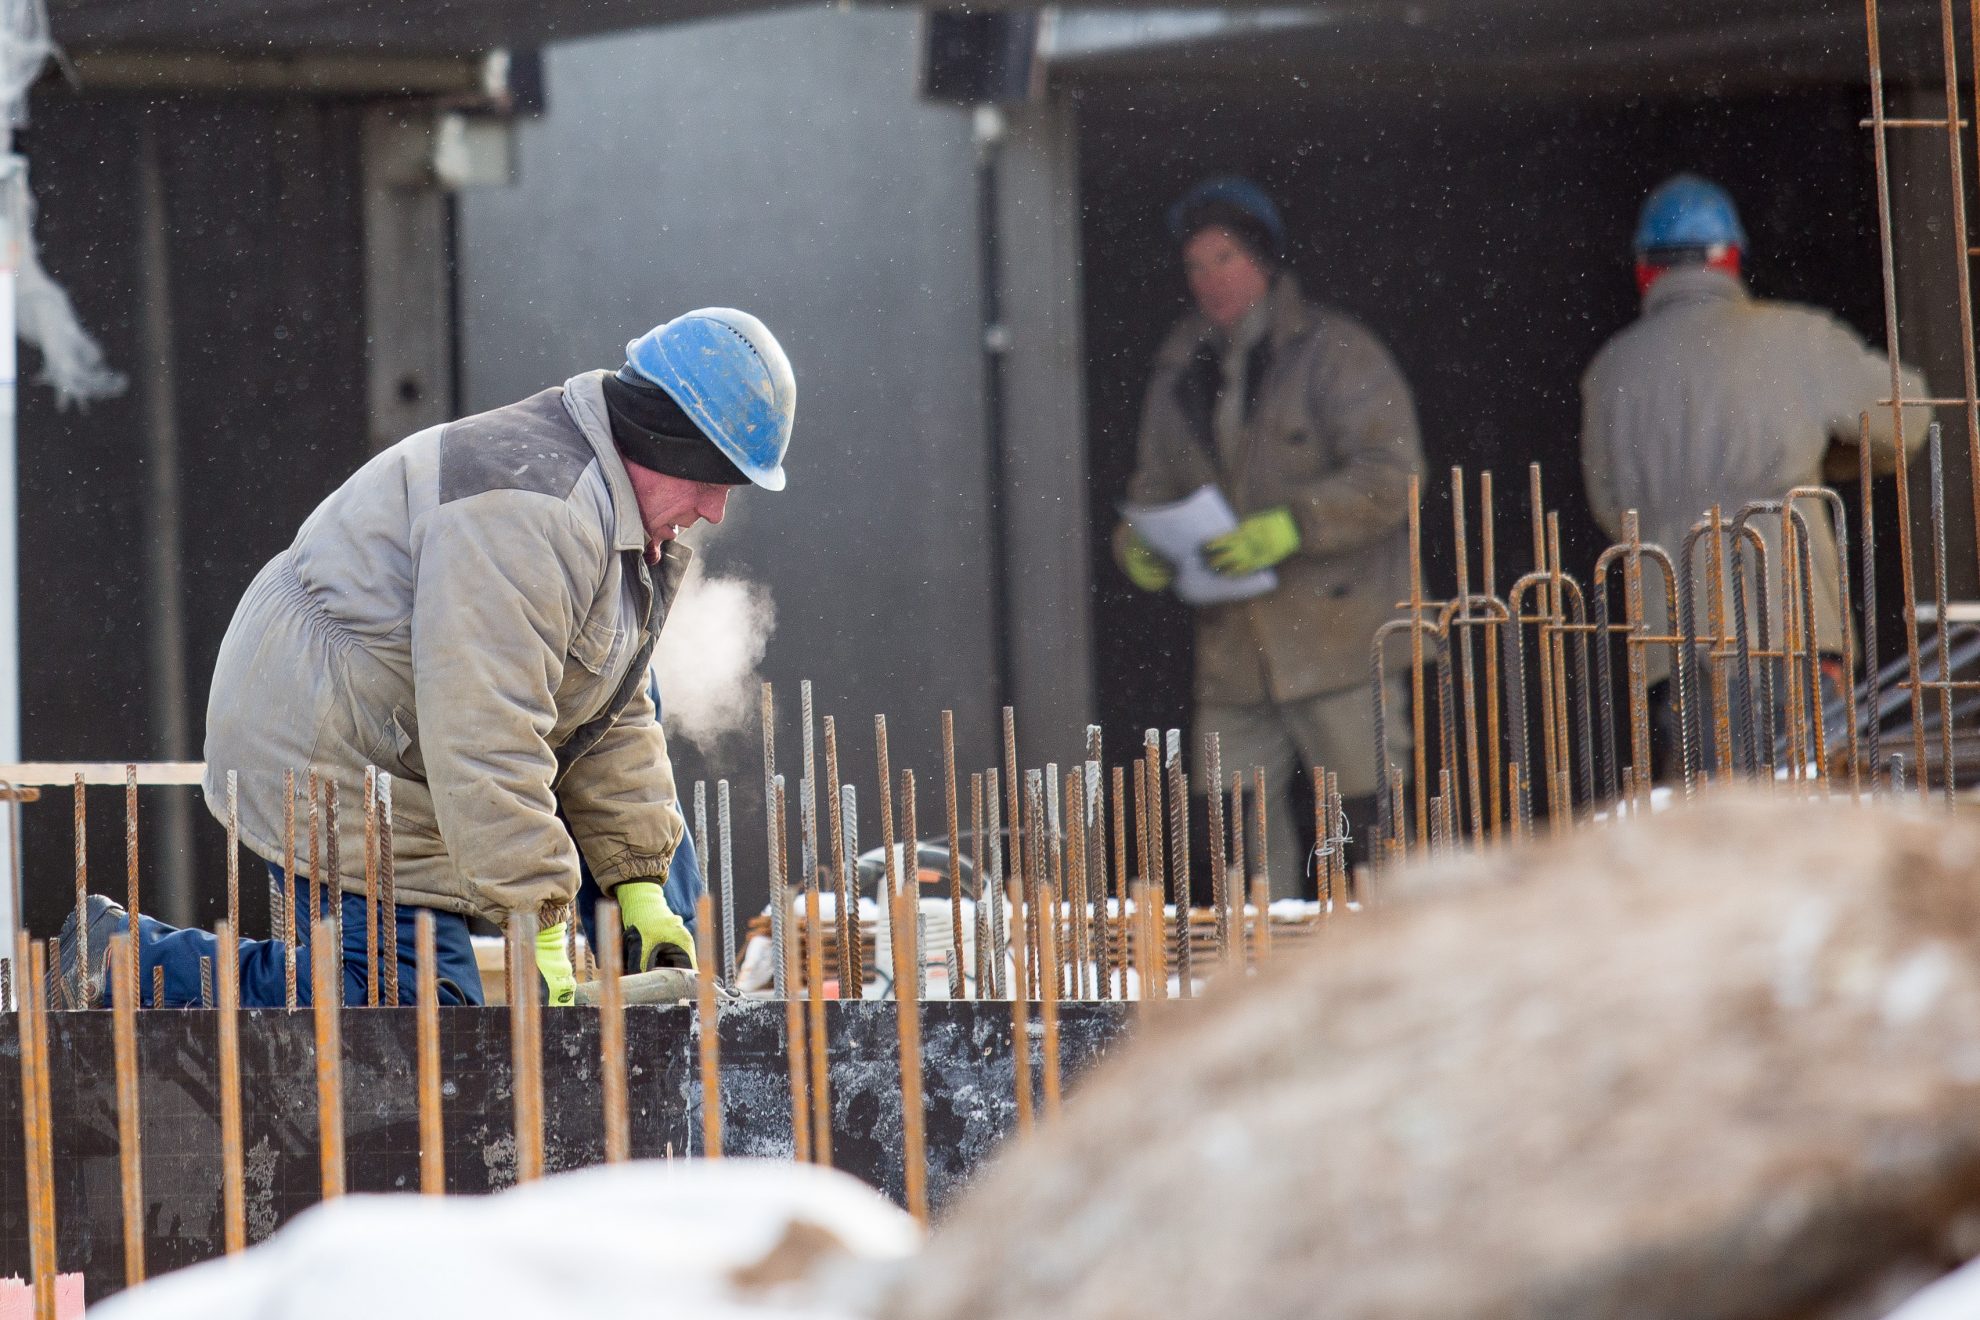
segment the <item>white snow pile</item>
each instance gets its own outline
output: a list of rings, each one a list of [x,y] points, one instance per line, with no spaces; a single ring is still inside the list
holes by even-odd
[[[252,1250],[162,1277],[92,1308],[101,1320],[202,1320],[250,1314],[268,1320],[480,1320],[499,1315],[693,1316],[698,1320],[851,1320],[872,1315],[882,1291],[921,1244],[921,1230],[910,1217],[855,1178],[829,1169],[780,1161],[732,1159],[716,1161],[646,1161],[570,1172],[490,1196],[351,1195],[309,1210]]]

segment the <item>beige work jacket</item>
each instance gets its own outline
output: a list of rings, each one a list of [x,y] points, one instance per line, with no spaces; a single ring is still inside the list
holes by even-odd
[[[1269,327],[1248,361],[1246,418],[1228,464],[1218,456],[1212,420],[1222,376],[1217,338],[1207,320],[1193,313],[1179,323],[1158,352],[1142,412],[1138,463],[1127,498],[1143,503],[1176,500],[1208,482],[1218,485],[1240,515],[1289,506],[1300,532],[1301,549],[1278,567],[1279,586],[1264,597],[1196,609],[1196,697],[1201,703],[1238,704],[1293,700],[1368,684],[1373,635],[1408,591],[1407,498],[1409,477],[1421,466],[1420,440],[1411,395],[1392,357],[1367,329],[1343,313],[1307,302],[1291,275],[1278,275],[1268,296]],[[1406,663],[1406,647],[1391,662]]]
[[[504,921],[510,912],[560,909],[577,889],[579,848],[607,889],[628,877],[664,875],[683,830],[667,747],[645,688],[644,660],[691,553],[674,543],[651,572],[634,489],[612,440],[596,371],[512,405],[419,432],[376,456],[326,499],[247,589],[222,644],[208,704],[205,797],[224,820],[227,771],[239,774],[241,840],[263,859],[284,859],[283,771],[316,768],[341,784],[339,877],[345,891],[363,890],[361,785],[368,764],[393,775],[396,882],[400,901]]]
[[[1896,456],[1896,429],[1891,410],[1876,401],[1891,396],[1890,360],[1833,316],[1816,309],[1752,298],[1738,277],[1698,268],[1665,274],[1651,287],[1640,318],[1611,338],[1582,377],[1582,454],[1587,490],[1596,522],[1620,541],[1625,510],[1638,510],[1642,540],[1660,545],[1676,560],[1690,530],[1716,502],[1728,523],[1748,501],[1781,499],[1791,488],[1823,484],[1825,456],[1834,442],[1855,449],[1865,412],[1875,465],[1887,471]],[[1844,650],[1837,535],[1825,504],[1810,500],[1798,505],[1809,526],[1818,642],[1824,651]],[[1780,517],[1772,514],[1752,521],[1768,543],[1771,637],[1780,637]],[[1652,633],[1669,635],[1662,573],[1645,568],[1645,614]],[[1709,630],[1707,554],[1701,547],[1694,559],[1694,605],[1700,632]],[[1927,436],[1929,409],[1906,409],[1906,446],[1916,448]],[[1652,646],[1645,655],[1652,682],[1669,673],[1669,651]],[[1916,371],[1902,372],[1906,397],[1926,397],[1926,384]],[[1757,630],[1757,586],[1747,595],[1750,623]],[[1623,617],[1619,587],[1611,606],[1614,619]]]

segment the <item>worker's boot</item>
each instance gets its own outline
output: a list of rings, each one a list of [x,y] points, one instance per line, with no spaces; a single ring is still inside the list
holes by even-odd
[[[80,929],[76,910],[69,911],[57,938],[57,957],[48,969],[47,1001],[50,1006],[77,1008],[105,1005],[105,973],[109,940],[129,930],[129,913],[112,899],[100,894],[91,894],[86,897]]]

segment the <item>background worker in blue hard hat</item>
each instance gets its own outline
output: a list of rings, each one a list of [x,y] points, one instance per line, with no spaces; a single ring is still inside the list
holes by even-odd
[[[1638,510],[1642,537],[1677,555],[1690,528],[1716,503],[1729,520],[1749,500],[1780,498],[1797,486],[1822,484],[1827,458],[1843,480],[1856,479],[1860,415],[1869,413],[1868,439],[1879,471],[1895,461],[1897,438],[1890,408],[1876,402],[1891,395],[1890,360],[1838,319],[1820,310],[1753,298],[1741,277],[1748,239],[1729,194],[1697,175],[1679,174],[1653,189],[1643,205],[1633,244],[1643,314],[1604,345],[1582,378],[1582,451],[1588,495],[1598,523],[1620,540],[1625,510]],[[1810,527],[1818,646],[1831,657],[1830,680],[1841,681],[1846,622],[1839,608],[1837,542],[1826,504],[1805,500],[1799,506]],[[1647,650],[1662,768],[1675,764],[1667,647]],[[1653,569],[1646,572],[1645,611],[1652,633],[1670,633],[1661,583]],[[1697,559],[1695,606],[1700,631],[1709,628],[1704,551]],[[1926,437],[1927,410],[1906,410],[1905,442],[1914,448]],[[1779,518],[1753,520],[1768,541],[1770,564],[1779,566]],[[1907,368],[1902,374],[1905,397],[1926,397],[1923,378]],[[1772,613],[1777,638],[1780,618],[1777,598]]]
[[[1410,389],[1384,345],[1352,317],[1307,300],[1285,265],[1286,231],[1276,206],[1255,183],[1229,176],[1202,181],[1175,204],[1167,217],[1195,309],[1178,323],[1157,354],[1145,398],[1129,501],[1155,504],[1181,498],[1207,483],[1218,486],[1241,519],[1238,530],[1209,541],[1202,550],[1215,571],[1236,575],[1274,567],[1279,585],[1265,596],[1195,609],[1195,751],[1200,758],[1204,734],[1217,732],[1226,771],[1264,767],[1268,776],[1268,839],[1275,897],[1296,893],[1302,869],[1294,821],[1311,817],[1287,793],[1297,768],[1319,765],[1338,775],[1358,840],[1367,839],[1378,784],[1369,675],[1371,638],[1407,591],[1407,490],[1422,457]],[[1169,588],[1174,571],[1124,523],[1114,537],[1117,562],[1135,585],[1151,593]]]
[[[413,996],[413,910],[435,912],[447,1000],[481,1002],[466,918],[478,915],[502,927],[518,911],[536,919],[539,987],[552,1004],[575,998],[565,927],[583,859],[622,911],[634,969],[692,965],[692,943],[663,886],[684,833],[667,746],[648,688],[648,658],[691,556],[677,537],[700,522],[719,523],[736,486],[781,490],[795,403],[794,373],[778,342],[757,319],[732,309],[701,309],[633,340],[618,372],[587,371],[517,403],[423,431],[380,453],[328,497],[248,588],[224,640],[214,673],[207,723],[205,798],[224,819],[227,771],[238,772],[241,838],[308,912],[306,884],[284,881],[283,770],[314,768],[342,785],[339,874],[323,880],[343,912],[345,997],[361,1003],[367,977],[361,787],[367,765],[392,775],[402,1000]],[[153,967],[163,967],[168,1004],[197,998],[200,960],[218,952],[208,932],[170,930],[143,917],[142,986],[149,1001]],[[276,940],[244,943],[240,961],[243,1003],[282,1003],[284,950]],[[91,909],[86,974],[99,979],[106,938],[127,924],[121,908],[99,897]],[[73,919],[62,944],[67,972],[77,972]],[[299,940],[300,984],[308,986],[308,947]]]

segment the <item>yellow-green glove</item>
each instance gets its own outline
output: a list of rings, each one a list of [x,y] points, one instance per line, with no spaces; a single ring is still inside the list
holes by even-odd
[[[1138,589],[1147,592],[1158,592],[1166,589],[1173,581],[1174,573],[1170,564],[1154,551],[1135,533],[1129,531],[1117,540],[1117,561],[1123,572]]]
[[[575,1003],[576,978],[570,958],[565,922],[559,922],[537,930],[535,938],[535,960],[545,993],[545,1002],[554,1006],[568,1006]]]
[[[1211,568],[1223,576],[1241,576],[1275,566],[1296,552],[1300,546],[1299,532],[1290,509],[1282,506],[1245,517],[1235,530],[1208,541],[1201,547]]]
[[[662,882],[648,879],[622,881],[612,892],[621,909],[624,944],[624,967],[629,972],[642,972],[657,967],[695,968],[694,941],[683,920],[674,914],[667,901]]]

